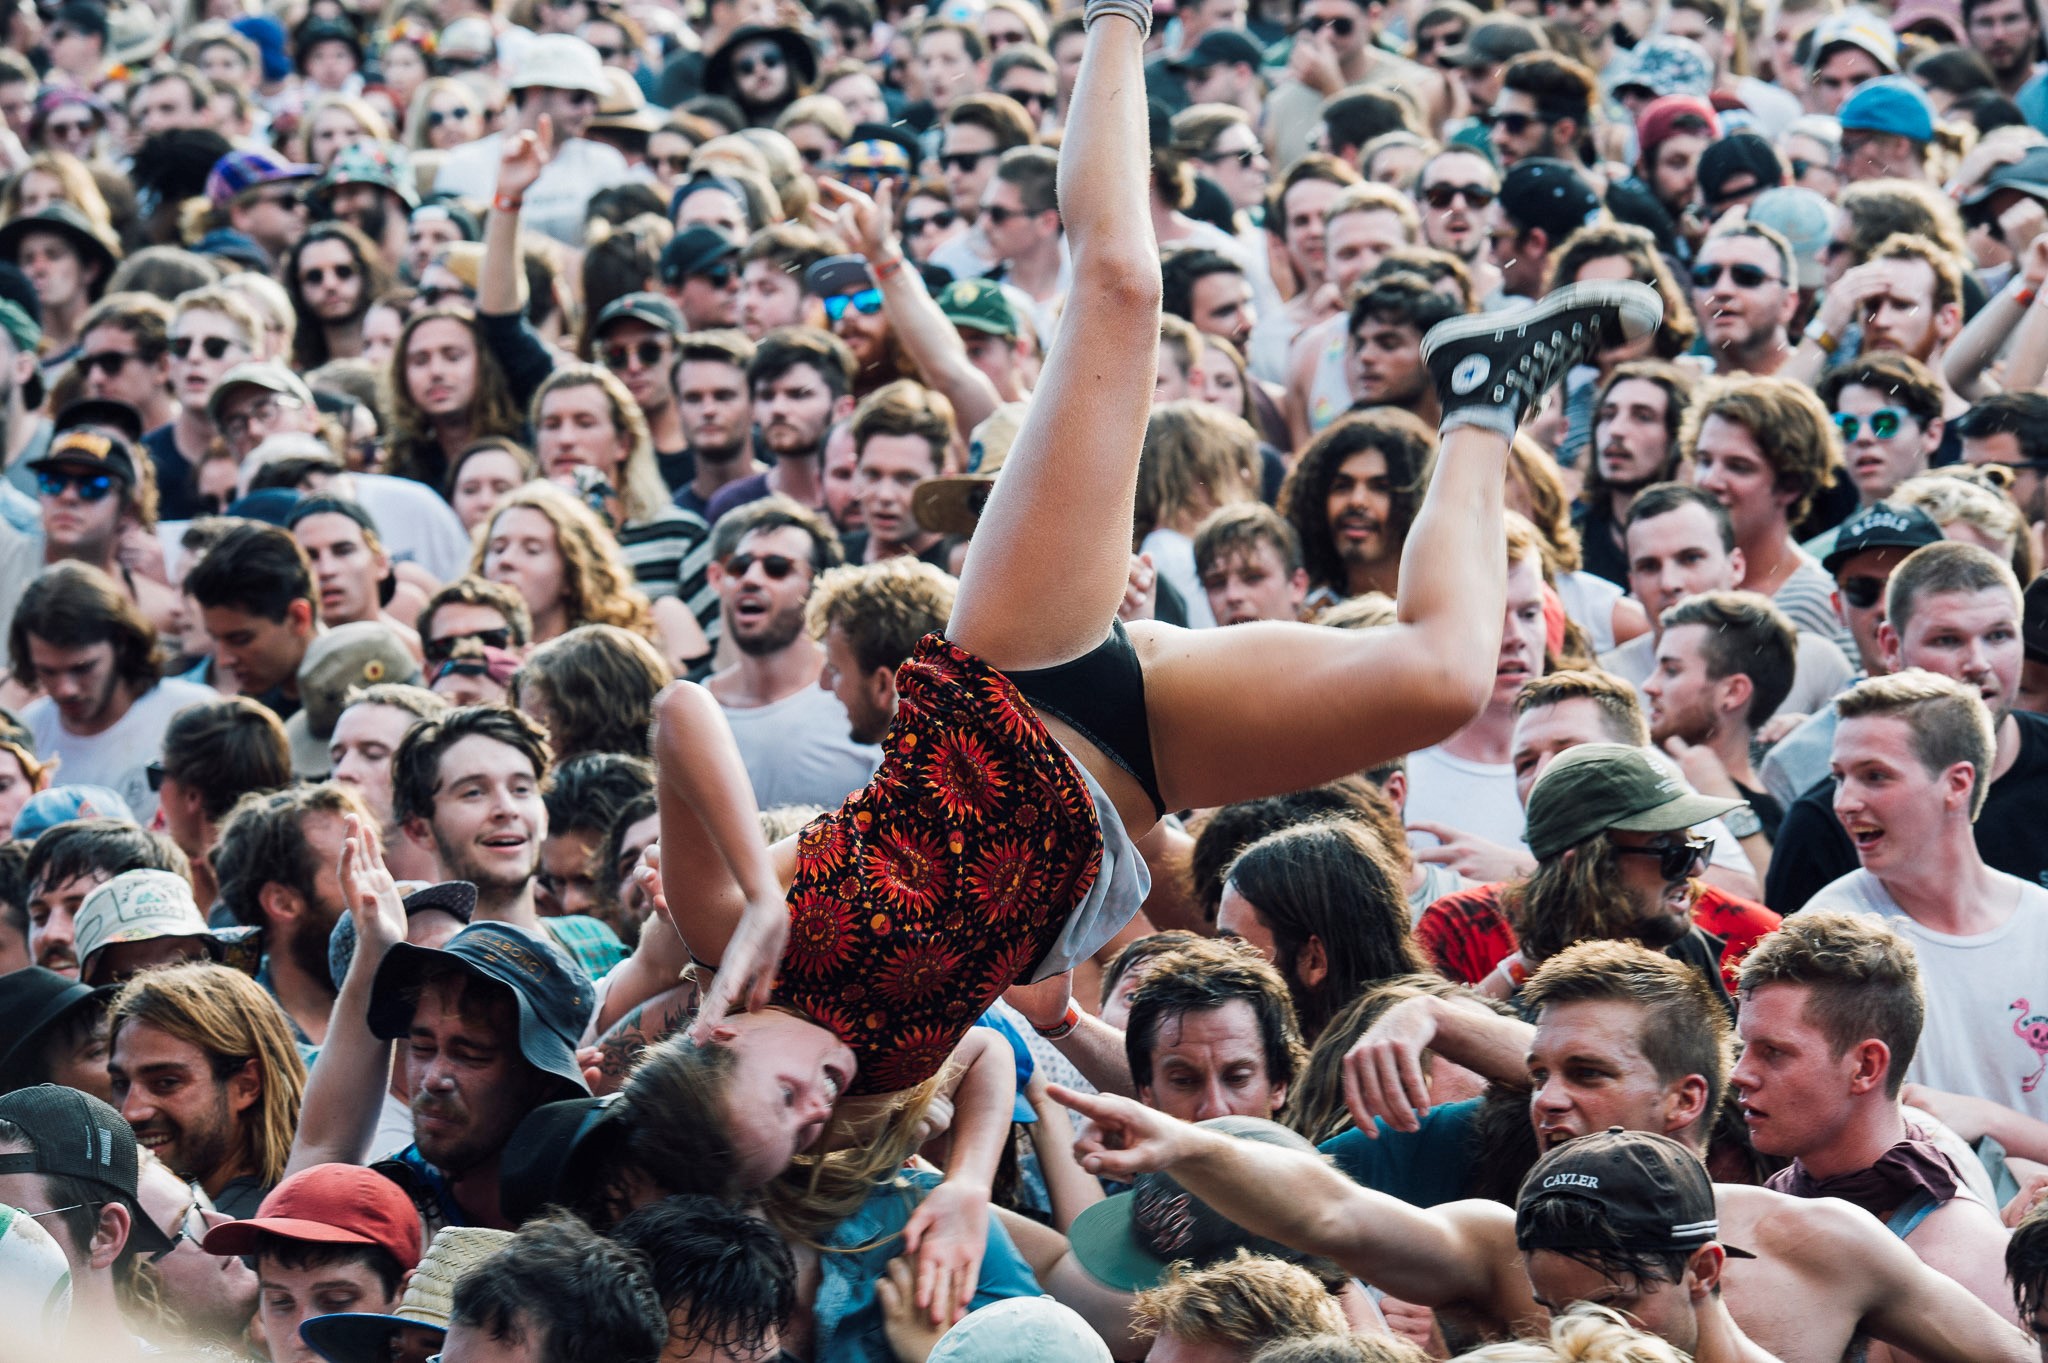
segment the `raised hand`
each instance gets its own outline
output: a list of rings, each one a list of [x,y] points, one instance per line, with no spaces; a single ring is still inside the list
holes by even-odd
[[[1375,1118],[1384,1119],[1391,1129],[1413,1133],[1432,1104],[1421,1058],[1437,1032],[1429,998],[1406,999],[1388,1009],[1353,1046],[1343,1061],[1343,1087],[1348,1109],[1358,1130],[1374,1139],[1379,1134]]]
[[[496,192],[501,199],[515,200],[520,199],[544,171],[553,157],[553,130],[550,116],[542,114],[535,130],[522,130],[506,135],[503,142]]]
[[[355,923],[358,940],[357,955],[360,960],[367,951],[372,962],[380,958],[386,949],[406,939],[407,917],[395,883],[358,816],[344,816],[345,831],[338,873],[345,905]]]
[[[818,181],[820,191],[832,208],[816,207],[813,211],[820,226],[828,232],[838,235],[873,265],[901,254],[894,227],[893,188],[885,178],[872,197],[835,179],[823,178]]]
[[[1077,1139],[1075,1153],[1082,1167],[1091,1174],[1127,1182],[1139,1174],[1167,1169],[1180,1154],[1186,1124],[1130,1099],[1105,1094],[1087,1095],[1053,1084],[1047,1089],[1052,1098],[1090,1120],[1093,1130]]]

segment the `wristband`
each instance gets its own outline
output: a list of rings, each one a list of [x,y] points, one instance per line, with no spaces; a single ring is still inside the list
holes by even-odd
[[[523,205],[523,197],[509,197],[500,193],[494,196],[493,207],[496,211],[511,213],[517,213]]]
[[[873,272],[878,279],[892,278],[904,267],[905,259],[899,252],[873,265]]]
[[[1824,327],[1816,318],[1805,330],[1803,334],[1804,338],[1812,341],[1826,354],[1832,354],[1836,348],[1838,338]]]
[[[1153,21],[1153,9],[1149,0],[1087,0],[1084,12],[1084,29],[1092,28],[1100,17],[1110,14],[1121,15],[1137,26],[1143,36],[1149,38]]]
[[[1050,1041],[1062,1040],[1071,1034],[1078,1026],[1082,1016],[1076,1004],[1070,999],[1060,1022],[1049,1028],[1041,1027],[1034,1023],[1034,1029],[1040,1037]]]
[[[2023,277],[2014,282],[2021,286],[2015,290],[2013,297],[2018,306],[2025,308],[2033,303],[2037,295],[2036,287],[2027,285]]]

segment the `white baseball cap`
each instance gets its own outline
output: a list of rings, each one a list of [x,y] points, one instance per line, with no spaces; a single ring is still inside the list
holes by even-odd
[[[200,937],[212,941],[212,933],[198,908],[190,884],[177,874],[142,868],[119,875],[95,888],[82,903],[73,926],[81,979],[88,982],[96,953],[109,945],[168,937]]]
[[[586,91],[602,99],[609,91],[602,60],[592,45],[571,34],[545,34],[536,36],[526,45],[510,85],[511,89],[541,88]]]
[[[1075,1310],[1049,1297],[1022,1297],[1002,1300],[972,1311],[944,1334],[929,1354],[929,1363],[1113,1363],[1106,1343]]]

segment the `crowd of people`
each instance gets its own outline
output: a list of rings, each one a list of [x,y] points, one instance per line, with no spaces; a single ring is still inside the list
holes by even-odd
[[[0,1359],[402,1363],[1518,1363],[2013,1363],[2048,1357],[2048,139],[2048,36],[2037,0],[1505,0],[944,0],[194,0],[0,0],[0,1308]]]

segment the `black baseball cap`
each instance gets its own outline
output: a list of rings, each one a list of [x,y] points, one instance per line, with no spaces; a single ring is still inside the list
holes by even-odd
[[[740,243],[713,227],[698,223],[678,233],[662,251],[658,265],[658,274],[663,283],[676,286],[692,275],[703,273],[741,251]]]
[[[1095,1279],[1119,1291],[1136,1292],[1160,1285],[1176,1261],[1202,1267],[1229,1259],[1241,1246],[1255,1254],[1275,1257],[1335,1276],[1335,1265],[1254,1235],[1224,1217],[1162,1171],[1140,1174],[1128,1192],[1109,1197],[1084,1210],[1070,1227],[1070,1243],[1076,1259]],[[1244,1116],[1225,1116],[1197,1123],[1200,1127],[1238,1138],[1316,1155],[1316,1147],[1297,1133],[1272,1121]]]
[[[169,1251],[174,1243],[141,1208],[137,1195],[138,1147],[131,1125],[109,1104],[73,1088],[44,1083],[0,1096],[0,1117],[22,1129],[35,1142],[33,1152],[0,1155],[0,1174],[32,1173],[77,1178],[106,1189],[131,1210],[133,1224],[126,1246],[130,1252]]]
[[[437,949],[398,943],[389,949],[375,975],[367,1021],[375,1037],[392,1041],[408,1035],[419,991],[428,974],[452,959],[478,976],[510,988],[518,1005],[520,1053],[536,1068],[564,1079],[587,1093],[589,1088],[576,1057],[576,1048],[593,1010],[594,988],[588,975],[546,936],[494,921],[470,924]]]
[[[1235,28],[1221,28],[1208,31],[1187,51],[1165,63],[1169,68],[1176,71],[1204,70],[1223,64],[1246,64],[1257,70],[1263,61],[1264,53],[1259,44],[1243,31]]]
[[[74,425],[70,428],[58,430],[42,454],[26,464],[31,471],[60,467],[89,468],[119,478],[131,488],[137,484],[136,456],[131,443],[115,429],[93,425]]]
[[[1865,551],[1882,548],[1898,548],[1910,551],[1942,541],[1944,537],[1940,527],[1920,507],[1897,506],[1881,501],[1855,513],[1840,526],[1833,550],[1823,559],[1823,569],[1832,576],[1849,559]]]
[[[687,329],[686,322],[677,306],[665,295],[649,291],[639,291],[619,297],[602,309],[591,331],[593,337],[601,335],[612,323],[621,320],[636,320],[673,336],[681,336]]]
[[[1697,180],[1707,205],[1714,206],[1727,196],[1725,190],[1729,182],[1747,174],[1755,180],[1753,190],[1760,191],[1786,184],[1786,168],[1769,140],[1752,133],[1738,131],[1709,144],[1700,155],[1697,170]]]
[[[1523,158],[1509,168],[1503,178],[1499,201],[1508,219],[1523,232],[1540,227],[1554,246],[1576,231],[1598,220],[1605,208],[1599,192],[1583,171],[1563,160],[1551,158]]]
[[[114,399],[91,398],[71,401],[52,420],[53,431],[58,433],[82,427],[97,427],[121,432],[132,444],[141,442],[144,434],[144,420],[140,411],[131,404]]]
[[[1989,200],[2000,191],[2009,189],[2048,203],[2048,146],[2029,147],[2016,161],[2002,165],[1992,171],[1979,187],[1961,200],[1965,207],[1974,207]]]
[[[563,1100],[538,1106],[523,1118],[503,1148],[500,1160],[500,1212],[508,1222],[519,1225],[541,1214],[549,1204],[569,1201],[563,1194],[565,1179],[574,1172],[585,1177],[614,1162],[603,1157],[604,1148],[593,1144],[600,1133],[609,1134],[619,1128],[608,1119],[616,1094]]]
[[[447,881],[428,885],[406,896],[402,902],[408,921],[423,912],[437,911],[450,915],[466,927],[471,921],[477,899],[476,886],[467,881]],[[357,942],[353,916],[342,914],[331,931],[328,947],[328,964],[331,982],[338,991],[351,966]]]
[[[1544,49],[1547,43],[1541,32],[1531,21],[1516,16],[1499,15],[1473,27],[1464,43],[1447,48],[1442,55],[1453,66],[1465,68],[1502,64],[1523,53]]]
[[[804,292],[814,297],[828,298],[873,288],[875,281],[865,258],[857,254],[843,254],[822,258],[807,268],[803,281]]]
[[[1522,1251],[1606,1250],[1616,1248],[1652,1253],[1693,1251],[1718,1239],[1718,1214],[1712,1180],[1698,1156],[1668,1136],[1613,1127],[1604,1132],[1580,1137],[1546,1153],[1523,1180],[1517,1199],[1516,1243]],[[1613,1238],[1592,1234],[1537,1235],[1531,1209],[1540,1202],[1560,1197],[1594,1206],[1614,1233]],[[1729,1257],[1754,1258],[1749,1252],[1723,1245]]]
[[[113,987],[96,988],[37,965],[0,975],[0,1094],[25,1088],[25,1075],[31,1058],[49,1030],[75,1010],[97,1001],[103,1004]]]

